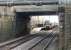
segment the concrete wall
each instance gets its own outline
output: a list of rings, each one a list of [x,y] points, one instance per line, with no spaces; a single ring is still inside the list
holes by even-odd
[[[0,42],[1,42],[15,38],[15,20],[14,16],[13,11],[10,11],[12,10],[8,7],[4,6],[0,6]]]
[[[59,42],[60,48],[59,46],[60,50],[71,50],[71,6],[68,4],[67,4],[63,6],[65,7],[64,10],[65,8],[64,12],[64,16],[62,15],[63,13],[59,14],[59,15],[63,16],[61,17],[60,18],[60,22],[61,20],[62,17],[63,22],[64,20],[63,24],[62,22],[59,23],[61,24],[59,25],[64,27],[60,28],[60,33],[61,31],[60,36],[60,42],[59,40],[60,44]]]
[[[71,6],[70,5],[66,5],[65,8],[65,50],[71,50]]]
[[[29,34],[30,28],[30,18],[31,17],[27,16],[27,13],[25,16],[24,13],[20,14],[15,12],[13,7],[1,6],[0,7],[0,16],[1,14],[0,19],[0,42],[3,42],[8,40],[13,39],[17,37],[23,36],[27,34]]]
[[[28,34],[29,34],[30,30],[30,18],[28,14],[24,14],[24,12],[16,12],[16,32],[18,34],[16,34],[18,38],[18,36],[22,36]]]
[[[15,24],[13,20],[12,21],[12,17],[8,16],[4,16],[6,17],[2,16],[0,19],[0,42],[3,41],[8,40],[14,38],[15,34],[14,36],[15,32],[14,31]]]

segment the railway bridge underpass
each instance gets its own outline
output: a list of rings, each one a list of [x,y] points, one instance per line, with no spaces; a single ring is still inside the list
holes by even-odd
[[[55,1],[57,2],[53,1],[55,2],[29,2],[17,3],[19,2],[15,3],[0,3],[0,50],[70,50],[71,46],[70,42],[71,38],[70,36],[71,36],[70,32],[71,28],[70,28],[71,26],[70,21],[71,23],[70,19],[71,19],[70,15],[71,11],[70,9],[71,9],[70,5],[67,1],[67,4],[66,2],[62,3],[62,1]],[[55,21],[54,22],[54,23],[51,22]]]

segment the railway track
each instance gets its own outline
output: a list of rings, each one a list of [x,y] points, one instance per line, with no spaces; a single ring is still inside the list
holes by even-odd
[[[5,50],[3,49],[7,50],[6,49],[9,50],[47,50],[47,49],[51,44],[54,40],[54,38],[55,40],[57,36],[55,35],[57,34],[53,34],[51,33],[47,35],[46,34],[44,35],[45,34],[39,35],[41,34],[30,35],[23,38],[20,38],[20,39],[5,45],[1,46],[0,45],[0,50]],[[9,49],[7,49],[7,48],[8,48]]]
[[[27,50],[46,50],[47,47],[48,49],[48,47],[56,37],[55,35],[50,35],[48,36],[38,43]]]
[[[25,43],[11,50],[46,50],[56,38],[57,36],[51,33],[51,34],[46,35],[44,36],[40,36],[36,37],[29,41],[28,41]]]
[[[22,43],[26,43],[25,42],[30,40],[38,36],[34,35],[25,35],[27,36],[20,37],[16,39],[14,39],[10,41],[5,42],[0,44],[0,50],[4,50],[4,47],[6,49],[7,48],[11,49],[16,47],[22,44]]]

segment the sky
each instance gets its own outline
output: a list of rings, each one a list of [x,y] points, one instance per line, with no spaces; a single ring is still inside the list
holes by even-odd
[[[31,18],[34,23],[45,23],[45,21],[49,21],[51,23],[58,23],[59,25],[59,19],[57,15],[44,15],[42,16],[32,16],[32,18]]]
[[[44,20],[48,20],[52,23],[53,23],[56,22],[54,23],[59,23],[59,20],[57,15],[51,15],[49,16],[43,16]]]

